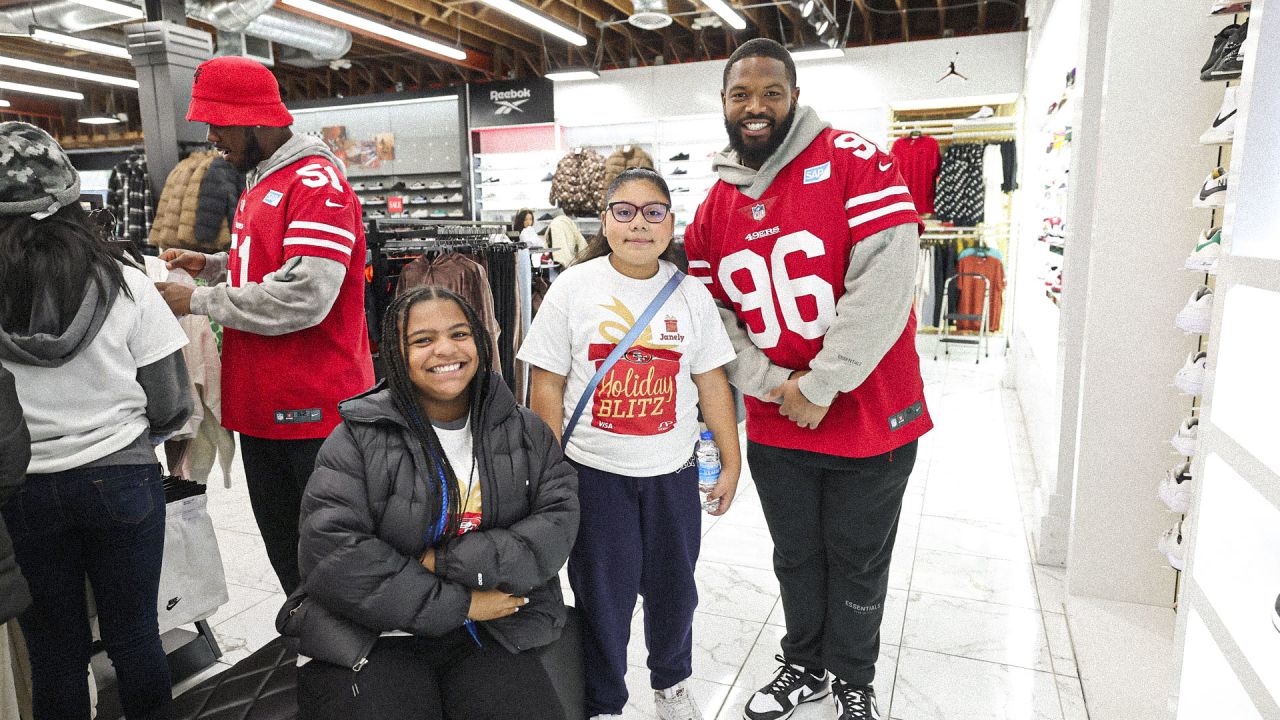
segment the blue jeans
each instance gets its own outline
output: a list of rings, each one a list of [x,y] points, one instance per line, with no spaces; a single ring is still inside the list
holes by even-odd
[[[127,719],[148,718],[172,696],[170,672],[159,636],[156,605],[165,531],[165,500],[158,465],[120,465],[68,470],[60,473],[29,475],[21,491],[0,510],[12,536],[17,562],[29,583],[34,602],[18,619],[29,647],[32,668],[34,716],[36,720],[89,720],[88,671],[92,641],[85,594],[85,576],[93,588],[102,640],[117,673],[121,702]]]

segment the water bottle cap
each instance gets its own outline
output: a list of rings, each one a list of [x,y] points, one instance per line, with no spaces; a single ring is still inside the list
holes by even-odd
[[[702,431],[700,434],[700,439],[705,440],[713,440],[713,432],[709,431]]]

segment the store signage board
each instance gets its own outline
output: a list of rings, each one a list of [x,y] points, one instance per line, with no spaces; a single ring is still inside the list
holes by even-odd
[[[470,127],[474,128],[495,127],[549,123],[554,121],[554,83],[544,78],[535,78],[526,80],[506,81],[469,86]]]
[[[404,207],[404,196],[387,196],[387,208],[389,214],[398,214],[403,213]]]

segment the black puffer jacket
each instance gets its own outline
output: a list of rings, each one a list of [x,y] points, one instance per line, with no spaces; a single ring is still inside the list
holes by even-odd
[[[436,548],[437,573],[429,572],[418,562],[441,503],[439,493],[427,479],[425,458],[383,384],[339,405],[344,422],[333,431],[320,451],[302,502],[299,557],[303,586],[287,600],[276,621],[279,631],[299,638],[301,655],[343,666],[359,667],[382,631],[400,630],[419,636],[441,636],[462,626],[469,610],[471,589],[498,589],[530,599],[528,604],[511,616],[482,624],[512,653],[548,644],[557,638],[567,616],[557,574],[566,561],[577,532],[579,517],[576,473],[564,459],[552,431],[533,412],[520,407],[498,375],[490,375],[489,399],[482,421],[485,452],[479,457],[483,514],[481,527]]]
[[[23,483],[30,458],[30,440],[22,409],[16,392],[14,376],[0,366],[0,507],[17,493]],[[16,616],[26,608],[31,601],[27,584],[20,572],[15,559],[11,539],[2,517],[0,517],[0,624]]]
[[[210,164],[198,191],[198,205],[194,226],[195,249],[213,253],[226,250],[229,246],[230,238],[229,229],[232,223],[238,199],[244,189],[244,175],[222,157],[216,157]]]

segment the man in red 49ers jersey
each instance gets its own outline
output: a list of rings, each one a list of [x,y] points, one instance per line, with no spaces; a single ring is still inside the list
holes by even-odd
[[[286,594],[299,586],[297,557],[299,504],[321,443],[339,422],[337,402],[367,390],[374,382],[363,304],[365,243],[359,202],[344,177],[343,165],[321,140],[291,133],[292,117],[281,102],[277,82],[267,67],[241,57],[219,57],[203,63],[197,71],[187,120],[209,123],[209,139],[235,167],[249,174],[234,217],[230,253],[211,255],[170,249],[160,258],[218,285],[197,288],[160,282],[158,286],[175,314],[201,313],[224,325],[222,400],[222,424],[238,433],[251,504],[271,562]]]
[[[925,406],[911,307],[920,222],[910,196],[890,156],[856,133],[831,129],[808,107],[800,106],[794,63],[786,49],[771,40],[756,39],[739,46],[726,65],[722,95],[730,147],[713,163],[719,176],[685,234],[690,270],[714,295],[739,356],[729,367],[730,381],[746,395],[749,464],[775,546],[774,561],[787,625],[778,676],[750,698],[743,713],[748,720],[776,720],[790,716],[799,704],[834,694],[839,720],[879,719],[873,684],[891,555],[905,487],[914,464],[918,438],[933,427]]]

